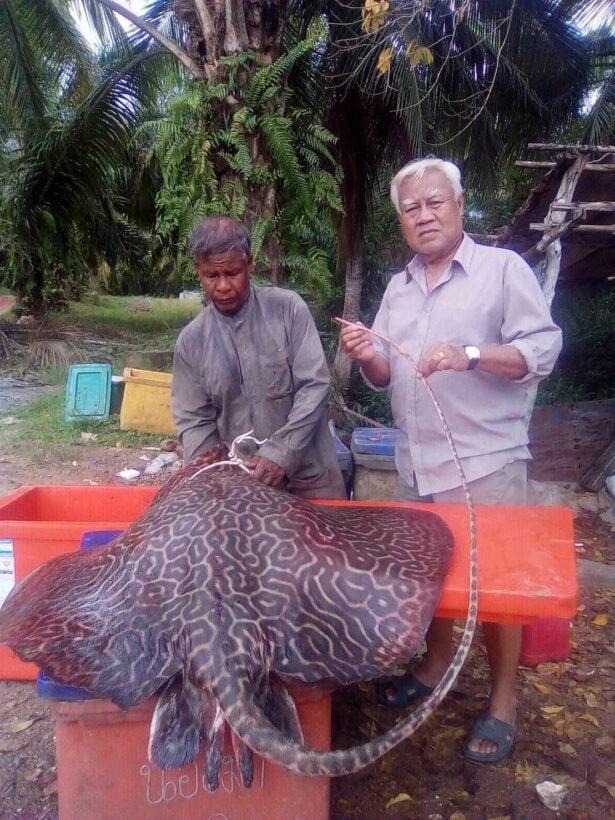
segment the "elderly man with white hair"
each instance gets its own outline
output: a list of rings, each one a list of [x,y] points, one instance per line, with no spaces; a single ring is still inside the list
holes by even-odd
[[[513,251],[478,245],[463,231],[464,198],[458,167],[440,159],[423,159],[406,164],[391,181],[391,194],[406,242],[415,255],[403,271],[394,275],[384,294],[373,328],[409,353],[418,365],[418,372],[429,379],[452,433],[474,501],[483,504],[526,504],[528,450],[527,415],[529,390],[551,372],[561,348],[561,331],[553,322],[535,276],[526,263]],[[343,328],[340,343],[347,354],[360,363],[363,376],[374,389],[388,389],[395,423],[400,431],[396,452],[399,500],[464,503],[461,480],[434,405],[409,362],[392,347],[361,328],[360,324]],[[465,744],[463,755],[474,762],[496,762],[512,754],[516,733],[516,680],[521,641],[521,626],[485,623],[483,629],[491,675],[488,710],[478,718]],[[381,689],[381,702],[394,708],[409,705],[430,694],[452,658],[452,621],[435,618],[426,636],[427,651],[419,665],[403,677],[393,679]]]

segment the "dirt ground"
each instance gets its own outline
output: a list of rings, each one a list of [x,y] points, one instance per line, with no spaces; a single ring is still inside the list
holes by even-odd
[[[615,589],[581,589],[577,616],[573,623],[571,655],[568,661],[521,669],[519,685],[519,737],[512,759],[488,768],[465,762],[459,753],[466,733],[486,702],[487,670],[479,639],[452,693],[438,711],[417,734],[374,765],[356,775],[335,780],[332,785],[331,820],[386,818],[424,818],[454,820],[521,818],[539,820],[556,814],[541,802],[535,785],[548,779],[565,788],[565,796],[557,816],[574,820],[615,816]],[[0,818],[57,818],[57,785],[55,769],[54,728],[46,703],[37,697],[32,683],[0,681]],[[27,450],[0,454],[0,496],[23,484],[123,484],[116,474],[119,470],[139,464],[139,451],[77,446],[66,449],[62,461],[44,462],[38,454]],[[360,743],[381,733],[401,716],[377,707],[373,684],[338,692],[334,697],[333,742],[336,748]],[[611,528],[594,514],[582,513],[575,523],[579,557],[609,564],[615,563],[615,544]],[[149,482],[164,481],[164,472]]]

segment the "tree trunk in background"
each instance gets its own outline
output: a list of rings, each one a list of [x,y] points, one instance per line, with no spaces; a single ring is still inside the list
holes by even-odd
[[[348,257],[346,261],[345,293],[343,317],[349,321],[355,321],[359,318],[363,280],[363,263],[361,242],[359,241],[354,249],[353,255]],[[338,343],[338,346],[332,367],[332,374],[338,389],[344,390],[349,386],[352,365],[352,361],[342,350]]]
[[[245,3],[240,0],[190,0],[177,0],[174,7],[177,17],[188,26],[190,34],[188,50],[192,59],[203,64],[209,76],[215,76],[220,56],[239,54],[249,49],[257,52],[263,64],[270,64],[279,56],[281,35],[287,19],[288,12],[286,0],[253,0]]]
[[[362,113],[362,101],[356,91],[349,91],[338,103],[331,114],[331,120],[336,123],[338,157],[343,170],[341,191],[344,208],[341,233],[345,259],[345,292],[343,318],[349,321],[357,321],[360,315],[363,280],[363,242],[366,207],[366,183],[365,176],[367,145]],[[349,387],[352,362],[338,345],[332,368],[332,374],[338,389],[343,392]]]

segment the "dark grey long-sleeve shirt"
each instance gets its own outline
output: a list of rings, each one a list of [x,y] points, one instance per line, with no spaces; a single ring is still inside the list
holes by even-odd
[[[344,497],[343,480],[326,418],[326,405],[330,387],[330,376],[317,330],[306,303],[294,292],[272,287],[261,288],[252,286],[247,300],[238,313],[232,316],[224,315],[210,304],[181,332],[176,344],[173,370],[172,403],[175,421],[186,461],[224,441],[229,446],[238,435],[253,430],[256,439],[268,439],[256,453],[283,467],[289,479],[288,489],[295,494],[318,497]]]

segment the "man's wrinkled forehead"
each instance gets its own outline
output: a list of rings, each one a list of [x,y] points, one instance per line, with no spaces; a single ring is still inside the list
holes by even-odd
[[[406,205],[411,204],[421,200],[440,198],[446,199],[451,197],[454,193],[452,184],[448,178],[441,172],[437,170],[427,170],[421,178],[413,177],[408,177],[401,183],[400,190],[400,205]]]

